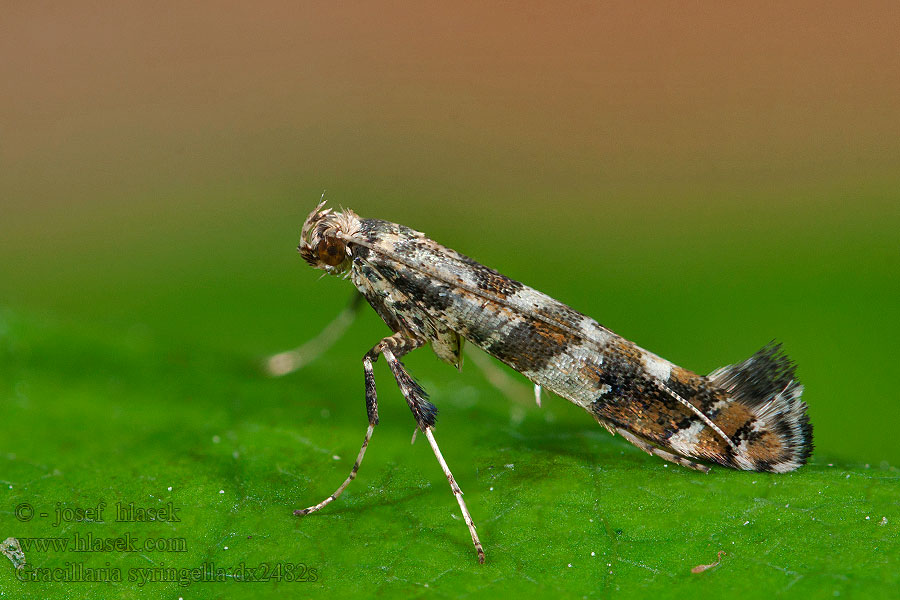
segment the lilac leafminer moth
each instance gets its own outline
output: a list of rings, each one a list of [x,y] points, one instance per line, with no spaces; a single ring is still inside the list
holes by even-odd
[[[336,499],[355,477],[379,419],[373,363],[383,355],[415,419],[418,430],[425,435],[448,481],[468,527],[480,563],[485,554],[460,489],[440,451],[433,433],[437,410],[422,387],[410,376],[400,358],[429,342],[437,357],[459,368],[461,364],[463,343],[465,339],[533,381],[538,404],[542,387],[585,409],[604,427],[648,453],[689,468],[705,472],[710,468],[695,461],[701,460],[736,469],[780,473],[795,470],[806,462],[812,451],[812,430],[793,362],[772,342],[743,362],[720,368],[705,377],[681,368],[641,348],[566,305],[442,245],[405,226],[376,219],[360,219],[352,210],[332,211],[322,201],[303,223],[299,253],[310,266],[349,279],[394,333],[375,344],[363,357],[365,399],[369,425],[357,458],[347,479],[323,502],[295,512],[298,517],[317,511]],[[276,355],[267,362],[271,374],[289,373],[308,361],[315,348],[330,345],[349,323],[360,302],[355,302],[315,340],[297,350]]]

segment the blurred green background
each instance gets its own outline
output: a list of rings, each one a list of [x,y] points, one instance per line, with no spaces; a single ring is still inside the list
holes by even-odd
[[[0,448],[1,537],[53,535],[46,523],[15,521],[16,504],[83,506],[112,501],[180,503],[191,520],[170,530],[188,538],[189,554],[167,557],[171,566],[287,560],[318,566],[321,577],[295,593],[469,595],[484,590],[600,597],[617,590],[661,596],[723,592],[819,596],[878,594],[897,582],[898,461],[896,438],[900,279],[900,12],[895,3],[718,6],[522,2],[439,7],[408,3],[95,3],[88,5],[10,3],[0,21]],[[299,521],[289,512],[328,495],[345,476],[365,428],[360,358],[387,330],[369,309],[335,348],[297,374],[273,381],[257,370],[260,358],[312,338],[350,300],[350,285],[310,271],[296,255],[300,226],[323,192],[333,205],[405,224],[573,306],[644,347],[698,373],[739,361],[776,337],[798,364],[815,430],[813,465],[783,478],[717,471],[706,477],[675,471],[599,431],[591,419],[558,398],[540,408],[499,395],[471,365],[459,375],[422,350],[406,361],[442,409],[437,436],[466,494],[488,552],[489,565],[478,571],[448,489],[425,444],[407,445],[414,424],[386,369],[378,367],[383,418],[358,481],[328,511]],[[116,587],[23,584],[0,564],[0,596],[219,597],[283,594],[284,584]],[[741,523],[760,504],[805,506],[790,527],[773,509],[754,538]],[[566,565],[594,539],[606,567],[579,574]],[[85,559],[123,567],[160,563],[159,555],[110,555]],[[723,549],[739,556],[700,576],[688,571]],[[577,530],[589,513],[605,521],[600,531]],[[31,561],[63,564],[67,557],[51,553]],[[502,499],[489,496],[499,478],[505,478]]]

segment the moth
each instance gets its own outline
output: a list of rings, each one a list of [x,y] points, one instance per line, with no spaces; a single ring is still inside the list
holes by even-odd
[[[703,377],[641,348],[566,305],[434,241],[409,227],[377,219],[362,219],[350,210],[326,210],[324,200],[311,212],[302,227],[299,253],[310,266],[349,279],[393,332],[368,350],[362,359],[368,427],[359,453],[348,477],[335,492],[316,505],[293,512],[299,517],[319,510],[337,498],[356,476],[379,418],[373,363],[383,355],[421,431],[428,441],[450,485],[468,527],[480,563],[486,556],[460,489],[442,455],[434,436],[437,409],[400,360],[404,355],[429,343],[437,357],[459,368],[464,344],[467,340],[534,382],[538,401],[544,388],[585,409],[598,423],[649,454],[698,471],[710,470],[700,460],[735,469],[784,473],[804,465],[812,452],[812,429],[793,362],[782,352],[779,344],[770,343],[743,362],[723,367]],[[304,352],[273,356],[270,371],[278,375],[300,366]],[[315,343],[327,344],[347,325],[352,306]]]

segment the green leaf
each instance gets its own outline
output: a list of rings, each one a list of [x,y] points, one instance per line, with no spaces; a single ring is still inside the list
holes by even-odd
[[[335,503],[302,519],[292,513],[330,495],[349,473],[366,428],[361,357],[388,330],[368,308],[337,345],[299,372],[273,380],[259,370],[263,357],[310,340],[346,305],[351,292],[346,281],[320,280],[292,252],[301,220],[312,206],[282,192],[254,190],[254,197],[277,197],[270,205],[232,195],[225,211],[217,192],[176,198],[162,213],[139,201],[114,218],[96,213],[96,229],[72,226],[62,210],[48,229],[7,227],[0,239],[0,538],[20,540],[27,566],[48,569],[79,565],[122,573],[122,583],[20,582],[12,560],[0,556],[0,598],[416,597],[759,598],[889,597],[900,587],[898,535],[900,524],[900,446],[896,442],[898,361],[896,196],[894,185],[869,194],[877,200],[866,210],[834,196],[788,205],[766,196],[722,202],[608,202],[550,209],[535,195],[529,210],[502,204],[503,228],[478,224],[483,200],[392,206],[347,191],[339,200],[367,216],[397,219],[600,320],[614,331],[684,367],[701,373],[742,360],[776,336],[797,363],[813,423],[816,447],[811,464],[786,475],[715,470],[705,475],[665,464],[604,431],[578,407],[548,394],[538,409],[524,380],[511,399],[496,391],[469,359],[459,374],[425,348],[405,360],[440,410],[435,436],[464,493],[488,556],[480,566],[446,481],[423,438],[409,446],[414,422],[383,361],[376,364],[381,419],[357,479]],[[160,540],[174,551],[72,553],[24,546],[27,539],[88,536]],[[281,569],[279,582],[191,582],[192,569],[233,567]],[[115,505],[178,508],[178,522],[116,522]],[[57,509],[74,518],[105,501],[104,522],[53,521]],[[20,521],[15,508],[26,503],[39,515]],[[315,582],[287,582],[304,574],[316,571]]]
[[[486,549],[487,565],[477,564],[469,536],[447,484],[423,438],[409,446],[414,424],[383,363],[376,365],[382,418],[359,474],[340,499],[319,512],[299,519],[291,512],[325,498],[347,476],[365,429],[359,330],[304,371],[279,379],[266,378],[257,367],[260,356],[158,337],[150,329],[64,323],[56,319],[8,311],[0,313],[0,421],[4,422],[0,468],[0,538],[15,537],[22,544],[27,565],[17,571],[10,560],[0,564],[0,591],[12,598],[153,598],[334,596],[470,597],[474,596],[625,597],[875,597],[900,585],[898,544],[900,472],[887,464],[859,464],[816,455],[812,464],[785,476],[715,469],[706,475],[668,465],[605,433],[583,411],[556,397],[545,397],[543,408],[499,395],[470,363],[461,375],[443,367],[424,350],[407,361],[442,410],[435,434],[465,496]],[[35,547],[41,538],[82,539],[89,537],[156,541],[170,551],[67,552]],[[268,565],[268,583],[238,582],[232,575],[221,581],[191,582],[192,569],[239,569]],[[117,571],[124,581],[111,583],[47,583],[19,580],[49,572],[64,578],[77,564],[101,577]],[[116,504],[126,509],[132,504],[139,509],[174,507],[177,520],[116,522]],[[696,574],[692,568],[715,563],[719,564]]]

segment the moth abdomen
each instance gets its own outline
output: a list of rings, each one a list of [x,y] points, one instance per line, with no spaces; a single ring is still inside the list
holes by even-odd
[[[805,463],[812,452],[812,430],[806,411],[806,405],[800,398],[803,388],[794,376],[794,367],[777,345],[770,344],[742,363],[722,368],[705,377],[673,365],[662,380],[652,374],[619,369],[605,378],[598,388],[599,396],[588,408],[597,418],[629,431],[658,447],[668,449],[682,456],[709,461],[734,469],[779,472],[792,471]]]
[[[723,418],[732,413],[750,413],[730,437],[737,448],[733,459],[741,469],[781,472],[791,471],[806,463],[813,450],[812,427],[807,412],[807,404],[801,399],[803,387],[795,376],[795,364],[781,351],[781,345],[772,342],[743,362],[716,370],[707,377],[711,384],[722,390],[730,401],[723,409]]]

